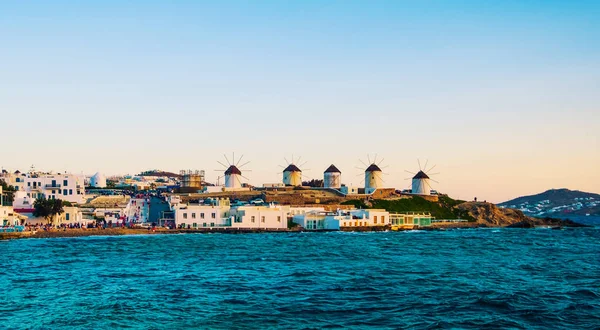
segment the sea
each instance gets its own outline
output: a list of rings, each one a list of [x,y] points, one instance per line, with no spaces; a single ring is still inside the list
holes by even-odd
[[[596,329],[600,328],[600,227],[557,230],[547,229],[463,229],[459,230],[356,233],[191,234],[13,240],[0,242],[0,329],[312,329],[335,328],[362,329],[450,329]]]

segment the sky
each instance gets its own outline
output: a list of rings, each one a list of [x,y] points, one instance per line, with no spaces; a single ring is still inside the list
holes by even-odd
[[[305,178],[322,178],[324,170],[333,163],[342,171],[342,183],[362,186],[362,163],[377,156],[384,171],[385,186],[407,189],[410,173],[419,170],[418,162],[436,165],[433,188],[456,198],[499,202],[557,187],[600,193],[600,1],[149,1],[103,1],[3,1],[0,5],[0,125],[4,142],[0,145],[0,166],[7,169],[27,169],[33,164],[37,169],[78,173],[132,174],[152,168],[177,172],[182,169],[205,169],[208,181],[216,181],[225,153],[251,161],[242,171],[252,185],[281,181],[281,166],[293,158],[303,157]]]

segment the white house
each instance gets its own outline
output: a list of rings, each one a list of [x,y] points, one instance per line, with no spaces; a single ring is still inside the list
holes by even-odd
[[[273,229],[287,229],[287,215],[290,209],[288,208],[277,205],[269,205],[267,206],[240,206],[231,209],[231,222],[230,226],[233,228]]]
[[[324,212],[314,211],[294,216],[293,221],[302,227],[307,230],[338,230],[343,227],[366,227],[385,226],[390,224],[389,212],[378,209],[371,209],[367,210],[339,210],[336,212]]]
[[[15,226],[20,224],[19,215],[14,212],[12,207],[10,206],[1,206],[0,204],[0,226]]]
[[[173,208],[176,227],[183,226],[191,228],[224,227],[230,221],[229,217],[231,208],[229,199],[216,199],[212,205],[194,204],[182,205],[178,203],[176,207]]]
[[[33,202],[36,198],[43,197],[49,199],[59,199],[73,203],[83,203],[85,199],[84,177],[70,174],[46,174],[33,172],[23,175],[21,174],[11,180],[17,190],[13,204],[14,209],[32,209]]]

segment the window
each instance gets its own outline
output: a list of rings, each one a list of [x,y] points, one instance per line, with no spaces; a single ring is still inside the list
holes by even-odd
[[[210,225],[212,227],[214,227],[214,222],[211,222]]]
[[[64,186],[68,186],[68,180],[64,180],[63,183]]]
[[[192,213],[191,216],[192,214],[192,219],[196,219],[196,213]]]
[[[31,182],[30,182],[27,183],[29,188],[31,186]]]
[[[242,219],[241,218],[236,216],[234,219],[234,222],[239,223],[243,222],[242,221]]]
[[[70,219],[70,214],[69,213],[65,213],[65,217],[66,221],[69,221]]]
[[[56,182],[56,180],[52,180],[52,187],[57,187]]]
[[[374,216],[374,224],[377,224],[377,216]]]
[[[71,189],[69,189],[69,195],[73,195],[73,190]]]
[[[52,190],[52,194],[55,194],[55,190]]]
[[[192,228],[197,228],[197,226],[198,228],[197,223],[194,222],[192,226],[194,227]]]
[[[215,219],[216,217],[216,213],[212,213],[211,216],[212,219]]]
[[[346,222],[343,222],[343,226],[346,226]]]
[[[251,222],[254,223],[255,221],[255,216],[251,216]]]
[[[63,189],[63,195],[66,196],[68,192],[67,189]]]
[[[207,224],[205,223],[203,223],[203,227],[207,227]]]
[[[183,213],[183,218],[186,219],[187,219],[187,213]]]
[[[277,221],[280,222],[281,222],[281,216],[277,216]]]
[[[204,213],[200,213],[200,218],[202,219],[206,218],[205,217]]]
[[[264,224],[265,220],[265,216],[261,216],[261,222],[263,222]]]

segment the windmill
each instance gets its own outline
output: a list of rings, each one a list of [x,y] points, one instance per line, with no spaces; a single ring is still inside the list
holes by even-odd
[[[301,163],[301,157],[295,160],[292,155],[292,160],[290,163],[285,157],[284,159],[287,165],[287,166],[279,166],[283,168],[283,183],[287,186],[302,186],[302,181],[303,175],[301,169],[307,162]]]
[[[327,188],[333,188],[337,189],[341,188],[341,173],[337,167],[335,165],[331,164],[324,172],[324,187]]]
[[[367,163],[360,159],[359,160],[366,168],[357,167],[357,169],[364,170],[364,186],[366,191],[373,191],[379,188],[382,188],[384,183],[383,176],[385,174],[380,166],[385,158],[381,158],[378,162],[378,157],[376,153],[372,161],[371,156],[367,153]],[[382,168],[386,168],[386,166]]]
[[[432,179],[429,177],[440,173],[430,173],[432,169],[436,167],[435,165],[428,169],[427,167],[428,163],[428,159],[422,168],[419,158],[417,160],[419,167],[419,171],[416,173],[405,170],[406,172],[411,174],[415,176],[404,179],[407,180],[412,179],[411,189],[412,189],[411,193],[418,195],[430,195],[432,190],[430,180],[436,183],[440,183]]]
[[[225,154],[223,155],[226,161],[226,164],[220,161],[216,161],[223,166],[223,169],[219,169],[214,171],[224,171],[225,183],[225,188],[242,188],[242,183],[241,178],[248,180],[248,178],[242,175],[241,169],[245,166],[250,163],[250,160],[240,165],[240,164],[244,156],[243,154],[236,162],[235,153],[232,153],[232,157],[231,162]],[[249,172],[252,170],[245,170],[244,171]],[[217,181],[218,180],[222,177],[218,177]]]

